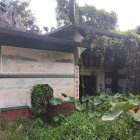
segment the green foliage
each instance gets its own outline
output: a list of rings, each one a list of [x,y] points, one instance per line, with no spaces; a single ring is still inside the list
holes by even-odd
[[[79,22],[85,25],[90,26],[97,28],[99,28],[107,30],[112,30],[116,28],[117,18],[117,17],[116,13],[113,12],[109,13],[104,10],[97,10],[94,6],[86,5],[82,7],[79,7],[80,11],[80,15],[79,16],[81,17]]]
[[[68,0],[56,0],[57,4],[56,13],[56,18],[58,26],[59,26],[63,25],[68,24],[69,20],[68,11],[68,3],[69,5]]]
[[[26,138],[26,136],[24,132],[23,131],[23,127],[22,123],[25,123],[26,121],[26,120],[22,118],[18,118],[16,122],[17,123],[10,123],[5,120],[7,119],[4,119],[1,115],[0,118],[0,140],[16,140],[14,139],[25,140]],[[27,126],[27,123],[26,124]]]
[[[107,30],[111,30],[116,28],[117,18],[116,14],[113,12],[109,13],[103,10],[98,10],[93,6],[86,5],[82,7],[78,6],[78,4],[76,4],[76,10],[77,22],[79,22],[81,24],[94,27],[97,28],[105,29]],[[70,0],[55,0],[57,1],[56,16],[58,26],[65,25],[69,24],[70,23],[68,13],[69,12],[68,5],[68,1]]]
[[[102,115],[102,120],[106,121],[107,120],[113,120],[121,114],[122,114],[123,111],[117,108],[113,109],[115,108],[111,108],[109,111],[105,112],[103,116]]]
[[[86,106],[86,103],[81,104],[79,101],[75,101],[75,107],[78,111],[82,112],[81,111],[85,110]]]
[[[53,95],[53,89],[47,84],[43,84],[41,85],[35,85],[32,89],[31,94],[31,98],[32,110],[35,115],[44,114],[49,106],[50,104],[50,100],[52,99]]]
[[[111,37],[95,35],[94,33],[89,33],[89,35],[87,35],[87,41],[88,39],[90,43],[91,41],[91,47],[89,50],[90,54],[92,54],[91,56],[95,55],[100,57],[102,63],[102,67],[107,70],[113,69],[123,68],[127,68],[127,73],[126,73],[129,83],[128,88],[128,92],[138,93],[139,89],[140,88],[135,86],[139,83],[139,81],[138,77],[140,66],[140,52],[139,48],[140,40],[140,36],[137,34],[133,32],[125,32],[127,33],[123,33],[121,38],[111,38]],[[82,63],[82,59],[81,61],[81,65],[83,65]],[[138,83],[135,82],[138,81]]]
[[[118,116],[123,113],[125,113],[132,109],[133,109],[138,106],[140,106],[140,96],[136,95],[138,96],[135,96],[131,94],[128,96],[122,96],[124,97],[118,96],[120,97],[114,96],[115,99],[116,97],[116,101],[112,104],[111,104],[112,100],[110,103],[111,105],[112,107],[108,110],[110,111],[105,112],[103,116],[102,115],[102,120],[112,120],[116,118]],[[140,118],[139,112],[135,112],[137,113],[131,113],[131,117],[132,116],[134,120],[139,121],[139,116]],[[128,114],[130,114],[129,112]]]
[[[136,26],[136,27],[133,31],[140,35],[140,25]]]
[[[3,130],[5,130],[8,126],[8,124],[5,118],[0,115],[0,131]]]
[[[0,130],[0,139],[3,140],[26,140],[25,134],[24,136],[23,133],[20,131],[12,131],[6,130],[1,132]]]
[[[139,140],[140,136],[140,112],[129,112],[129,110],[134,108],[140,105],[140,96],[131,94],[127,95],[116,94],[110,96],[104,93],[100,94],[100,95],[93,97],[90,96],[82,97],[82,101],[80,102],[63,94],[67,98],[74,102],[75,102],[75,106],[77,110],[72,115],[66,116],[59,114],[59,116],[54,117],[55,123],[58,125],[51,126],[45,123],[40,119],[38,118],[30,120],[26,120],[20,117],[15,123],[9,123],[4,120],[6,119],[1,118],[0,123],[0,139],[5,140],[13,140],[17,139],[22,140],[67,140],[65,139],[72,140],[86,140],[84,139],[93,140],[131,140]],[[57,97],[54,101],[55,104],[60,103],[60,99],[59,101]]]
[[[21,117],[20,117],[14,122],[7,122],[4,118],[0,119],[0,140],[31,140],[30,137],[30,135],[31,131],[39,127],[45,127],[46,125],[42,120],[38,118],[30,120],[26,120],[25,118]],[[6,125],[3,125],[4,124]]]
[[[62,99],[53,97],[52,99],[51,97],[50,104],[53,105],[59,105],[63,103],[63,100]]]
[[[66,116],[62,114],[58,114],[60,115],[53,117],[54,123],[55,121],[54,126],[56,126],[60,125]]]
[[[65,118],[63,122],[58,126],[54,128],[49,126],[50,127],[36,127],[36,129],[32,129],[29,136],[30,140],[47,140],[45,139],[54,140],[67,140],[65,139],[72,140],[84,140],[86,139],[91,140],[95,139],[104,140],[138,140],[140,135],[140,129],[139,124],[135,123],[132,119],[126,116],[122,116],[122,117],[117,119],[113,121],[103,121],[100,119],[95,117],[91,118],[89,117],[87,113],[81,112],[75,112],[74,114],[70,116]]]
[[[102,103],[104,102],[108,102],[111,107],[110,99],[113,103],[112,98],[117,98],[117,102],[129,100],[134,100],[139,99],[139,96],[129,95],[128,97],[126,96],[120,96],[120,94],[115,95],[110,98],[109,98],[105,94],[101,94],[101,95],[96,97],[94,101],[94,97],[87,97],[83,98],[83,101],[90,109],[86,108],[85,110],[81,111],[77,111],[73,113],[73,114],[66,117],[63,115],[58,116],[61,117],[61,123],[59,123],[60,119],[60,118],[56,117],[55,119],[57,124],[59,124],[60,125],[55,125],[55,127],[50,126],[42,121],[42,120],[38,118],[30,120],[26,120],[22,118],[19,118],[16,122],[12,123],[8,123],[3,119],[0,120],[0,133],[0,139],[5,140],[38,140],[67,140],[65,139],[72,140],[113,140],[139,140],[140,136],[140,124],[132,119],[129,115],[125,114],[122,114],[119,118],[118,116],[115,120],[109,121],[102,121],[100,118],[101,114],[99,114],[99,111],[94,111],[94,115],[92,114],[93,112],[91,109],[93,109],[95,105],[98,108],[106,109],[110,107],[108,107],[104,108],[105,104]],[[117,104],[116,102],[114,106],[113,107]]]
[[[134,118],[135,121],[140,122],[140,112],[134,113],[136,112],[128,112],[128,116],[129,115],[133,118]]]
[[[115,59],[123,59],[126,64],[126,65],[131,62],[132,58],[134,59],[135,58],[136,60],[138,54],[138,50],[140,39],[139,35],[136,34],[131,32],[126,32],[128,33],[123,34],[122,38],[112,38],[105,36],[99,36],[92,33],[87,36],[87,40],[88,40],[92,41],[91,46],[91,51],[96,54],[98,51],[100,56],[101,54],[106,60],[108,59],[110,59],[110,61],[108,60],[108,63],[112,61],[115,61]],[[134,53],[134,54],[132,53],[133,51]],[[133,61],[134,63],[134,60]]]
[[[140,106],[140,96],[138,95],[136,95],[130,94],[126,96],[127,95],[122,95],[118,93],[114,95],[110,96],[104,93],[103,93],[94,97],[95,96],[90,96],[82,97],[82,101],[81,102],[76,100],[70,100],[75,103],[75,106],[76,110],[81,112],[83,111],[87,111],[87,113],[91,118],[96,116],[97,117],[98,117],[105,121],[109,120],[113,120],[115,119],[122,114],[124,114],[126,113],[130,115],[134,120],[139,121],[140,121],[140,114],[139,112],[135,113],[129,113],[128,112],[136,107]]]
[[[16,12],[16,15],[21,17],[21,23],[27,28],[25,29],[33,32],[39,33],[40,31],[39,27],[36,25],[36,19],[33,14],[31,10],[30,11],[29,6],[30,2],[26,1],[16,0],[0,0],[6,2],[7,5],[8,3],[8,7],[12,7],[14,11],[15,14]]]

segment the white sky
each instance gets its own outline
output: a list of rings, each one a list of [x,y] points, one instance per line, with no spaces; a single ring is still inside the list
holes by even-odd
[[[77,1],[79,4],[80,5],[88,4],[93,5],[98,9],[104,9],[109,12],[112,11],[116,12],[118,16],[118,22],[119,28],[122,32],[123,31],[135,28],[138,25],[140,25],[140,0],[77,0]],[[45,26],[48,27],[54,27],[56,26],[55,13],[56,4],[56,0],[31,0],[31,5],[30,7],[33,12],[37,18],[39,27],[43,27]]]

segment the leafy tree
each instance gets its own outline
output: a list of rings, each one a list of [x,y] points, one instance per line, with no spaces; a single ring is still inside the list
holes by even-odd
[[[94,27],[103,29],[110,30],[115,29],[115,28],[117,24],[117,17],[115,13],[113,12],[110,13],[105,11],[106,10],[99,10],[97,9],[93,6],[86,5],[81,7],[76,4],[76,10],[77,22],[81,23],[85,25]],[[55,0],[57,1],[56,16],[58,26],[65,25],[69,23],[70,23],[69,16],[68,17],[69,10],[68,5],[69,7],[69,0]]]
[[[110,69],[114,68],[114,65],[116,68],[116,63],[119,62],[119,66],[127,68],[127,77],[129,81],[128,85],[129,91],[133,92],[134,93],[139,93],[140,89],[139,86],[140,82],[139,78],[140,60],[140,51],[139,47],[140,41],[140,36],[137,34],[131,31],[132,32],[128,32],[121,34],[123,35],[122,38],[113,38],[105,36],[100,36],[93,34],[89,35],[95,40],[92,40],[91,46],[90,50],[92,54],[96,56],[100,56],[101,59],[103,63],[102,63],[105,69]]]
[[[140,35],[140,25],[138,26],[133,30],[136,32],[136,33]]]
[[[78,7],[80,8],[80,15],[79,13],[80,19],[80,23],[90,26],[103,29],[108,30],[110,30],[115,29],[117,21],[117,17],[115,13],[113,12],[109,13],[104,10],[98,10],[93,6],[86,5],[82,7]]]
[[[69,4],[68,0],[56,0],[57,4],[56,13],[56,18],[58,26],[64,25],[69,23],[68,8]]]
[[[36,20],[32,12],[30,12],[32,11],[28,9],[30,2],[17,0],[0,0],[5,3],[6,3],[8,8],[9,8],[11,7],[13,11],[16,15],[16,16],[20,16],[21,17],[20,19],[22,24],[23,24],[26,29],[27,30],[35,32],[40,32],[40,31],[39,27],[35,24]]]

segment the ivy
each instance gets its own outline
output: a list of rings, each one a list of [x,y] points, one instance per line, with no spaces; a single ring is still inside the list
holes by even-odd
[[[136,74],[137,74],[139,69],[140,69],[140,46],[139,48],[140,42],[140,35],[136,34],[137,33],[130,31],[132,32],[120,33],[123,36],[120,38],[113,38],[105,36],[99,36],[92,32],[88,33],[86,39],[87,41],[91,42],[91,48],[89,49],[92,55],[96,56],[98,57],[99,55],[102,63],[102,65],[105,69],[109,69],[113,68],[113,64],[119,60],[120,66],[125,67],[127,68],[128,72],[127,71],[129,81],[134,80],[135,82]],[[133,88],[132,92],[134,88],[131,84],[130,89]],[[130,77],[134,77],[133,79]]]
[[[47,84],[40,84],[33,86],[33,87],[31,91],[31,97],[32,111],[34,114],[35,115],[39,115],[43,114],[47,111],[47,107],[48,108],[50,104],[50,100],[52,99],[53,95],[53,89]]]

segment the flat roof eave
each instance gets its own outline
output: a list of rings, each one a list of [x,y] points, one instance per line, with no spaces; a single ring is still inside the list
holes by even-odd
[[[30,48],[34,49],[49,50],[56,51],[69,52],[73,52],[73,50],[77,47],[82,47],[87,48],[90,46],[87,44],[83,43],[79,43],[72,40],[62,39],[54,37],[48,36],[39,35],[34,33],[26,32],[15,30],[10,29],[0,28],[0,44],[2,45],[6,45],[18,47]]]

